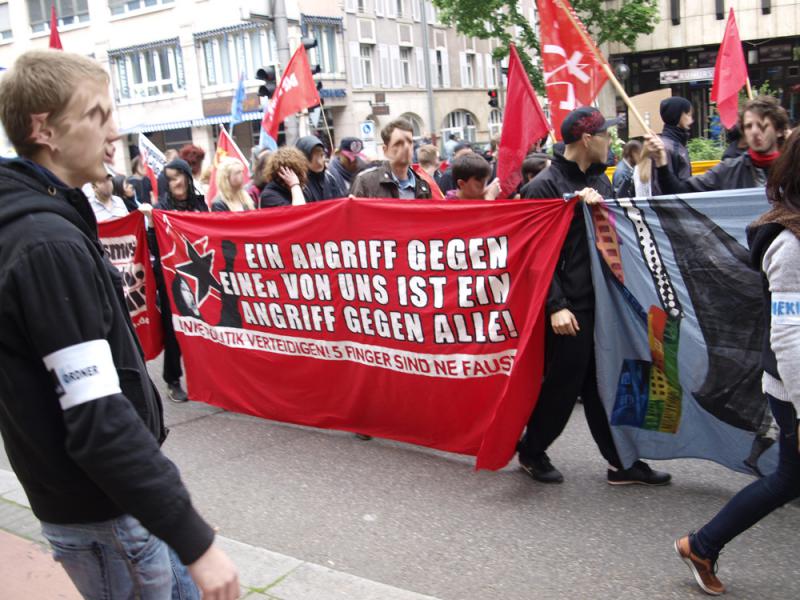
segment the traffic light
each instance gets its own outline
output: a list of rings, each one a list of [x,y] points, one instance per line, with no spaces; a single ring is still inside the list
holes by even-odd
[[[487,90],[487,93],[490,99],[488,103],[490,107],[494,108],[498,108],[499,106],[498,92],[497,89]]]
[[[258,93],[261,97],[265,96],[271,98],[277,87],[276,74],[276,70],[275,66],[266,66],[259,69],[256,74],[256,78],[264,82],[259,88]]]
[[[309,50],[318,46],[318,39],[311,37],[302,37],[301,42],[306,50]]]

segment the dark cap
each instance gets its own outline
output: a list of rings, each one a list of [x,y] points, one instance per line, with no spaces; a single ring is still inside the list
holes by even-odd
[[[620,118],[606,119],[599,110],[593,107],[585,106],[574,110],[568,114],[562,123],[561,128],[562,137],[565,144],[570,144],[580,140],[582,135],[586,133],[593,134],[604,132],[610,127],[617,125],[620,121]]]
[[[691,102],[685,98],[678,96],[663,99],[660,105],[660,114],[663,122],[668,125],[677,126],[683,114],[691,112],[692,108]]]
[[[360,158],[366,161],[366,157],[363,153],[363,142],[359,138],[353,137],[346,137],[341,140],[339,148],[339,153],[342,154],[352,161],[356,158]]]

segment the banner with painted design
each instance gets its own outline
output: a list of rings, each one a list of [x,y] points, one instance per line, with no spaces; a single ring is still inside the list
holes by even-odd
[[[137,210],[127,216],[98,223],[99,238],[111,262],[121,273],[126,304],[138,338],[144,352],[146,360],[152,360],[160,354],[163,348],[163,333],[160,312],[158,308],[156,286],[147,241],[144,215]]]
[[[263,211],[206,214],[153,211],[167,288],[172,295],[174,325],[185,363],[189,396],[196,400],[269,419],[362,433],[477,456],[477,468],[499,469],[508,464],[537,396],[543,369],[543,305],[574,205],[561,200],[416,202],[389,200],[346,199]]]
[[[620,199],[593,210],[587,226],[597,250],[592,256],[596,303],[595,337],[599,388],[620,456],[626,467],[639,458],[664,459],[687,457],[709,459],[735,470],[754,474],[771,472],[777,463],[776,428],[761,388],[761,353],[764,332],[761,275],[750,267],[745,228],[769,207],[763,190],[739,190],[647,199]]]

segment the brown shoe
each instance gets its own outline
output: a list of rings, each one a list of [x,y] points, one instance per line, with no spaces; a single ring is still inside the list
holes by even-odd
[[[711,560],[702,558],[693,552],[690,545],[689,536],[684,536],[674,542],[674,547],[676,552],[691,570],[697,583],[703,591],[710,595],[720,595],[725,592],[725,587],[716,575],[716,561],[712,562]]]

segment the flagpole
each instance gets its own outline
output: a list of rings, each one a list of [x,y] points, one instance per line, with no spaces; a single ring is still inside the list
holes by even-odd
[[[753,92],[750,81],[749,76],[746,79],[746,90],[748,98],[748,100],[752,100],[754,97]]]
[[[329,139],[331,156],[335,150],[330,130],[325,113],[324,107],[320,104],[320,109],[322,116],[324,125]]]
[[[573,25],[590,48],[617,92],[623,100],[643,129],[651,134],[653,133],[638,110],[634,105],[603,55],[597,49],[593,41],[586,32],[583,26],[575,17],[570,10],[565,7],[561,0],[555,0],[555,2],[568,17]]]

